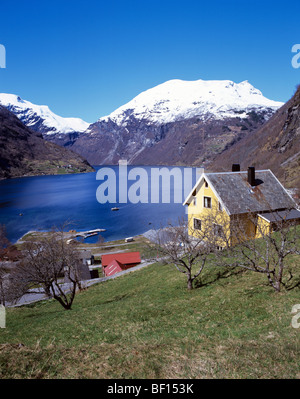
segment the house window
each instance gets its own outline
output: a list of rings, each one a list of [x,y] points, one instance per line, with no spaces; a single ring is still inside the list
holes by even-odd
[[[194,197],[193,201],[193,205],[196,206],[197,204],[197,197]]]
[[[222,211],[223,209],[221,202],[219,202],[218,207],[219,211]]]
[[[208,184],[206,180],[204,180],[205,184],[205,188],[208,188]]]
[[[223,233],[223,229],[222,226],[215,224],[214,225],[214,235],[218,237],[222,237]]]
[[[204,207],[207,208],[211,208],[211,198],[209,197],[205,197],[204,195]]]
[[[194,229],[197,230],[201,230],[201,220],[196,218],[194,218],[193,221]]]

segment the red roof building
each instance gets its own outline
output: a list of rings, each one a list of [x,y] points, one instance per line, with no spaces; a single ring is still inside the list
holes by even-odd
[[[104,272],[106,277],[107,277],[120,272],[124,269],[122,269],[122,264],[115,260],[113,260],[108,266],[104,267]]]
[[[124,252],[126,253],[121,253],[102,255],[101,260],[103,269],[105,276],[110,276],[137,265],[141,262],[140,252]]]

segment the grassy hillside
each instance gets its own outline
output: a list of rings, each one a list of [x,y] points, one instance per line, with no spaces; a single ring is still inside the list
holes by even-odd
[[[299,361],[300,330],[291,326],[291,307],[300,302],[299,289],[278,294],[266,284],[266,277],[248,272],[226,273],[220,276],[220,270],[207,269],[202,280],[203,286],[187,292],[184,276],[176,271],[172,265],[155,264],[142,270],[96,285],[77,295],[71,311],[65,311],[56,301],[47,301],[29,306],[7,310],[7,329],[0,329],[0,378],[300,378]]]

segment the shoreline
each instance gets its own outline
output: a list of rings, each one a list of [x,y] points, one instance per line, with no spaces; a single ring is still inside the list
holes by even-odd
[[[89,238],[89,236],[85,237],[84,237],[84,233],[86,233],[94,231],[99,230],[99,234],[100,233],[107,230],[105,229],[93,229],[89,230],[81,231],[68,232],[64,232],[64,238],[67,240],[72,239],[76,240],[76,238],[81,236],[82,238]],[[29,230],[18,239],[13,245],[18,245],[22,244],[27,241],[22,239],[24,238],[24,237],[30,234],[39,235],[37,234],[44,233],[48,233],[52,231],[50,230]],[[150,232],[155,231],[152,229],[150,229],[140,234],[133,236],[132,235],[133,239],[137,239],[136,238],[141,236],[148,239],[149,238],[148,236]],[[104,240],[104,244],[107,243],[112,243],[116,241],[126,241],[124,240],[130,236],[126,236],[128,237],[123,237],[111,240],[105,241]],[[98,245],[100,244],[96,242],[94,243],[84,243],[86,242],[81,243],[78,241],[79,244],[90,245]]]
[[[7,177],[0,177],[0,181],[4,180],[8,180],[22,178],[34,177],[53,176],[58,176],[71,175],[82,174],[93,173],[97,171],[92,167],[95,170],[89,171],[79,172],[69,173],[65,173],[57,174],[59,173],[53,174],[35,174],[15,176]]]

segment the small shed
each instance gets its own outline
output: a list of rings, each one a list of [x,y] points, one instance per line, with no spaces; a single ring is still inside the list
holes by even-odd
[[[90,266],[94,264],[94,256],[93,256],[91,251],[89,250],[83,250],[79,252],[79,257],[83,264],[86,265]]]
[[[113,261],[109,263],[109,265],[104,268],[104,272],[106,277],[107,277],[120,272],[123,271],[123,265],[119,262],[117,260],[113,260]]]
[[[102,265],[105,276],[110,276],[121,271],[128,269],[137,265],[141,262],[140,252],[125,252],[123,253],[119,253],[102,255],[101,262],[102,260]]]

